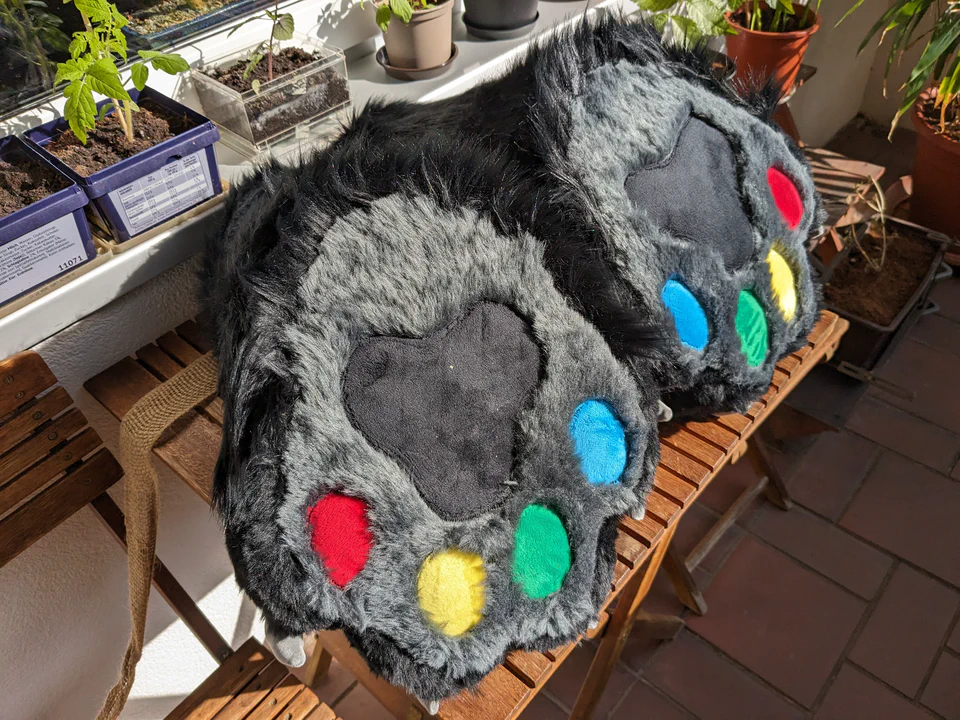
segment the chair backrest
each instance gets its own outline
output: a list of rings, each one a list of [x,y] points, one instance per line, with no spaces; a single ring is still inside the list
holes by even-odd
[[[57,379],[36,352],[25,352],[0,361],[0,568],[115,483],[122,475],[121,467],[108,450],[102,447],[102,441],[62,387],[56,387]]]

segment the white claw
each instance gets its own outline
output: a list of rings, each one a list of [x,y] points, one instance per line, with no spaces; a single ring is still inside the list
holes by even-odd
[[[588,628],[589,631],[595,630],[598,627],[599,623],[598,619],[594,619],[589,623]]]
[[[436,700],[428,702],[422,700],[418,698],[418,700],[428,713],[429,715],[433,716],[437,714],[439,710],[440,702],[439,700]]]
[[[644,519],[646,510],[644,505],[639,508],[632,510],[630,513],[631,518],[635,520],[640,521]]]
[[[306,656],[303,636],[293,636],[279,637],[267,629],[265,636],[265,642],[267,646],[273,653],[275,657],[288,667],[302,667],[306,662]]]

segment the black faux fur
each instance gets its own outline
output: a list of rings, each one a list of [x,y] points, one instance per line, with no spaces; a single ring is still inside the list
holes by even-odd
[[[651,26],[604,15],[595,23],[579,22],[539,42],[506,76],[448,100],[427,104],[373,101],[357,114],[334,145],[290,168],[270,162],[233,188],[220,232],[207,241],[201,278],[220,362],[219,390],[224,402],[223,440],[213,488],[214,503],[225,524],[227,545],[240,584],[278,631],[294,634],[339,624],[336,618],[319,617],[301,601],[296,590],[305,572],[292,558],[246,556],[244,538],[250,533],[273,533],[263,544],[282,542],[278,527],[264,529],[261,518],[276,518],[284,486],[280,454],[285,446],[291,408],[301,393],[280,340],[282,331],[300,312],[297,288],[317,253],[317,243],[335,220],[393,194],[428,196],[445,209],[469,208],[490,219],[505,235],[527,231],[543,241],[548,268],[571,304],[599,329],[617,357],[668,363],[667,322],[661,307],[649,307],[618,276],[607,254],[608,244],[589,204],[580,202],[575,182],[545,171],[544,158],[565,148],[571,137],[564,101],[593,69],[621,61],[664,68],[769,123],[778,98],[770,87],[745,94],[713,73],[706,52],[665,47]],[[374,668],[428,698],[442,697],[479,681],[479,675],[458,676],[418,666],[405,650],[384,634],[345,628]],[[614,521],[605,528],[593,591],[597,607],[607,592],[614,559]],[[734,402],[756,394],[757,388],[749,387]]]

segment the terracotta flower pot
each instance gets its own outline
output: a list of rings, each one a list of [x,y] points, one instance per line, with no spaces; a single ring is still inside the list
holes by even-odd
[[[917,131],[915,164],[913,174],[913,190],[910,201],[910,220],[929,227],[956,238],[960,238],[960,203],[957,198],[960,185],[960,143],[935,131],[921,116],[920,103],[934,95],[935,91],[928,90],[914,107],[912,114],[913,125]]]
[[[451,56],[452,42],[452,18],[453,0],[444,0],[436,6],[428,9],[415,10],[409,23],[405,23],[395,15],[391,17],[387,30],[383,33],[387,58],[391,66],[408,69],[424,69],[437,67],[447,61]]]
[[[738,34],[726,36],[727,54],[736,61],[738,77],[752,79],[762,84],[768,78],[772,78],[786,92],[793,86],[800,68],[802,60],[813,33],[820,29],[821,17],[813,12],[815,20],[811,26],[801,30],[789,32],[769,32],[749,30],[738,23],[734,17],[735,13],[728,12],[725,16],[727,20],[736,30]],[[806,9],[802,6],[794,5],[797,16],[802,16]]]

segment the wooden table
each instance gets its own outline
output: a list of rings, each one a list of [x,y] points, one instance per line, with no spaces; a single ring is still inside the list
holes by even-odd
[[[625,643],[636,625],[661,638],[672,636],[681,626],[676,618],[649,615],[639,608],[662,562],[684,603],[697,606],[696,589],[682,563],[668,557],[670,541],[682,516],[721,468],[744,452],[747,440],[812,367],[833,353],[848,323],[830,312],[823,313],[804,347],[778,363],[770,390],[743,415],[723,415],[707,421],[667,425],[661,433],[661,458],[644,520],[622,518],[616,543],[617,559],[611,588],[598,625],[589,635],[600,638],[599,647],[570,717],[590,718]],[[464,692],[441,703],[436,715],[447,720],[506,720],[518,716],[575,647],[575,642],[546,652],[513,651],[470,692]],[[199,325],[191,320],[88,381],[84,387],[120,420],[140,398],[211,348]],[[219,452],[223,407],[218,397],[184,416],[155,448],[155,454],[209,504],[214,466]],[[310,661],[321,671],[329,662],[328,651],[355,674],[358,679],[397,719],[415,720],[429,713],[414,697],[374,676],[340,631],[319,633],[324,653],[316,653]]]

